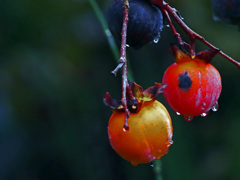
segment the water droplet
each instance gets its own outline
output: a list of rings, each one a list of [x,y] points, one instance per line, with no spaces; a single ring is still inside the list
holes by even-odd
[[[207,113],[202,113],[201,115],[202,117],[206,117],[207,115]]]
[[[190,122],[191,120],[192,122],[193,117],[191,116],[186,116],[188,117],[184,117],[186,121]]]
[[[216,112],[219,108],[218,102],[212,107],[212,111]]]
[[[129,130],[129,127],[127,123],[125,123],[123,127],[123,131],[126,132]]]
[[[159,31],[156,37],[155,37],[153,41],[154,43],[158,43],[160,38],[160,33]]]
[[[168,24],[165,26],[169,28],[171,26]]]
[[[201,104],[201,108],[204,110],[206,107],[206,103],[205,102]]]
[[[178,112],[175,112],[177,116],[178,115],[182,115]]]
[[[130,47],[127,43],[126,46],[126,47]]]
[[[139,164],[137,162],[133,161],[131,161],[132,166],[137,166]]]
[[[153,41],[154,43],[158,43],[159,39],[158,35],[157,37],[155,37]]]
[[[152,161],[150,164],[151,167],[154,167],[154,163]]]
[[[173,140],[170,140],[170,144],[172,145],[173,144]]]

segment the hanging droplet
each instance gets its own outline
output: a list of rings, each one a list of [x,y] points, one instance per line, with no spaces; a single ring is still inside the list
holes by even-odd
[[[131,161],[132,166],[137,166],[139,164],[135,161]]]
[[[154,167],[154,163],[152,161],[150,164],[151,167]]]
[[[155,37],[153,41],[154,43],[158,43],[160,38],[160,35],[159,35]]]
[[[155,37],[153,41],[154,43],[158,43],[160,38],[160,33],[159,31],[156,37]]]
[[[126,47],[130,47],[127,43],[126,46]]]
[[[165,26],[169,28],[171,26],[168,24]]]
[[[178,112],[175,112],[177,116],[178,115],[182,115]]]
[[[173,144],[173,140],[170,140],[170,144],[172,145]]]
[[[127,132],[129,130],[129,126],[124,125],[123,130],[125,132]]]
[[[156,38],[154,38],[153,42],[156,43],[158,43],[159,39],[157,36]]]
[[[207,115],[207,113],[202,113],[201,115],[202,117],[206,117]]]
[[[212,107],[212,111],[216,112],[219,108],[218,102]]]
[[[192,122],[193,117],[191,116],[186,116],[188,117],[184,117],[186,121],[190,122],[191,120]]]

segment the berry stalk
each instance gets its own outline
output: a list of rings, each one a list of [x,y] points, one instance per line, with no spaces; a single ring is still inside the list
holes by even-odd
[[[124,0],[123,11],[124,11],[123,20],[122,32],[121,35],[122,35],[121,50],[119,62],[118,66],[111,72],[116,76],[116,75],[119,70],[122,69],[122,95],[121,102],[124,108],[125,112],[125,119],[124,128],[125,130],[129,130],[128,122],[127,121],[130,116],[130,112],[127,106],[127,100],[129,99],[133,100],[135,99],[129,86],[127,72],[127,63],[126,50],[127,32],[128,19],[129,9],[129,4],[128,0]]]

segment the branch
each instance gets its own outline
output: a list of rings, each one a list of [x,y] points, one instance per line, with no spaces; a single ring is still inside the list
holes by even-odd
[[[123,11],[124,11],[123,20],[122,32],[121,35],[122,35],[121,50],[119,62],[118,66],[112,71],[112,74],[116,75],[119,70],[122,69],[122,96],[121,101],[125,111],[125,119],[124,128],[125,130],[129,130],[128,122],[127,121],[130,116],[130,112],[127,106],[127,101],[128,99],[133,100],[135,99],[129,86],[127,72],[127,63],[126,50],[127,32],[128,18],[129,8],[129,4],[128,0],[124,0]]]
[[[150,2],[154,4],[160,8],[167,18],[167,19],[172,30],[178,41],[180,47],[185,46],[187,45],[190,49],[190,55],[192,59],[194,58],[196,54],[195,51],[196,42],[194,41],[197,39],[210,48],[215,50],[219,50],[219,52],[218,53],[228,60],[234,64],[239,68],[240,68],[240,62],[238,62],[220,50],[216,47],[212,45],[212,44],[205,40],[205,38],[201,36],[188,27],[183,21],[183,20],[176,9],[171,7],[169,4],[164,1],[154,0],[150,0]],[[170,18],[170,16],[176,21],[189,37],[190,39],[191,43],[189,46],[187,43],[183,42],[181,38],[179,32],[178,34]]]

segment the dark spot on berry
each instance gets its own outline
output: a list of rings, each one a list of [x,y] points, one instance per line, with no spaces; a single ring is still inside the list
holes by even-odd
[[[180,75],[179,76],[178,81],[179,79],[179,85],[178,85],[180,89],[183,89],[181,90],[185,91],[189,90],[192,84],[192,81],[187,72],[184,73]]]

